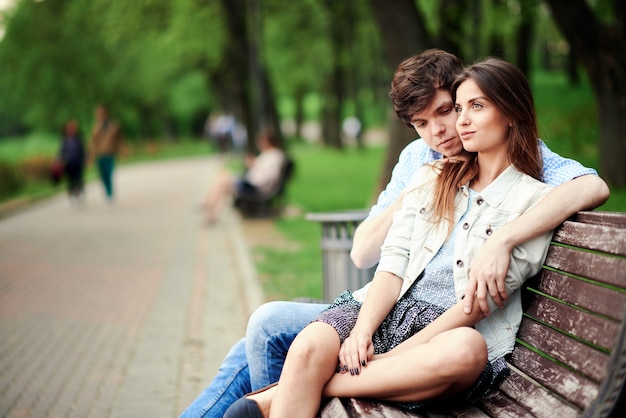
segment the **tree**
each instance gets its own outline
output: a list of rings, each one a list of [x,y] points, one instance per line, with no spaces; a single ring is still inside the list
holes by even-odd
[[[626,150],[626,57],[626,32],[623,25],[626,20],[626,4],[621,0],[612,0],[610,5],[603,3],[612,9],[610,16],[602,20],[597,12],[593,10],[585,0],[546,0],[551,8],[554,19],[569,43],[574,55],[587,73],[598,104],[598,115],[600,134],[600,168],[602,176],[613,187],[626,187],[626,165],[623,161]]]
[[[371,0],[371,6],[381,32],[385,54],[389,68],[395,70],[402,60],[418,52],[432,47],[434,43],[426,29],[423,16],[413,0],[399,0],[391,2],[384,0]],[[389,134],[390,139],[377,192],[387,184],[391,176],[392,169],[396,162],[401,151],[411,140],[415,139],[415,131],[409,128],[394,115],[390,121]]]

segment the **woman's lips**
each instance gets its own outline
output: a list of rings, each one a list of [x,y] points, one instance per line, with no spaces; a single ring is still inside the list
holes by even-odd
[[[470,140],[474,133],[473,131],[463,131],[465,132],[460,132],[460,139],[463,141]]]

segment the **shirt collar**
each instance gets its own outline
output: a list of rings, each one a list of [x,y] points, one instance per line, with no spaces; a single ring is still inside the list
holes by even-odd
[[[510,164],[496,179],[480,192],[481,197],[492,207],[498,207],[506,197],[507,193],[511,190],[512,186],[520,181],[523,176],[524,175],[511,165]]]

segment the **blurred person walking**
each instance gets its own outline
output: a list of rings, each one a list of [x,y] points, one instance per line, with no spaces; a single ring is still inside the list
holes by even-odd
[[[79,130],[78,123],[74,120],[68,120],[63,128],[62,135],[62,140],[59,155],[59,159],[63,166],[64,174],[67,179],[67,183],[68,193],[72,206],[80,207],[84,204],[83,183],[83,177],[86,154],[82,136]]]
[[[108,204],[112,204],[114,195],[113,184],[113,173],[115,165],[115,158],[120,148],[122,139],[119,124],[109,117],[108,109],[103,105],[98,105],[95,111],[95,122],[90,141],[91,151],[92,156],[97,165],[100,178],[104,187]]]

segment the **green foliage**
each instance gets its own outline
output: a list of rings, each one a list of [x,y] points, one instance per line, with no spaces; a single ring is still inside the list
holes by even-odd
[[[92,119],[92,110],[97,103],[105,103],[122,122],[127,136],[134,136],[140,133],[160,135],[171,125],[170,120],[175,118],[183,129],[189,130],[190,120],[205,117],[209,112],[210,96],[207,92],[207,74],[219,60],[224,35],[220,10],[218,3],[195,0],[180,2],[85,0],[47,0],[42,2],[20,1],[12,12],[4,18],[7,23],[5,36],[0,45],[0,93],[3,97],[0,107],[0,121],[4,121],[2,135],[23,127],[28,129],[54,131],[70,118],[76,118],[85,124]],[[201,83],[194,81],[195,90],[189,93],[188,82],[199,74],[206,79]],[[181,111],[180,91],[186,91],[190,105]]]
[[[597,114],[595,107],[595,101],[590,87],[585,77],[578,85],[571,85],[564,74],[538,71],[533,74],[532,81],[533,88],[539,122],[540,136],[552,150],[564,156],[574,158],[574,155],[583,165],[599,169],[599,136]]]
[[[17,168],[15,164],[0,160],[0,200],[15,196],[24,185],[24,181],[20,176]]]

